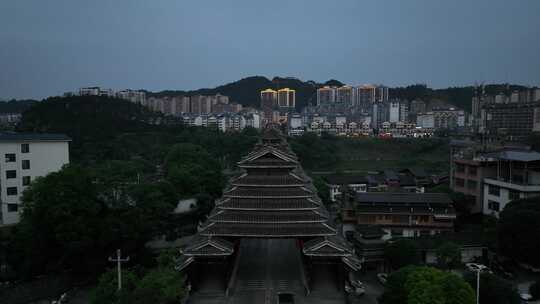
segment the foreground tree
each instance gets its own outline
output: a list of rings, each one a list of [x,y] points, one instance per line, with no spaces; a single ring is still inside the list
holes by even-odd
[[[22,275],[29,276],[33,274],[60,270],[65,268],[81,271],[90,270],[95,267],[96,256],[102,259],[106,255],[102,243],[108,236],[104,235],[105,224],[103,220],[106,216],[107,209],[104,203],[98,200],[96,187],[87,171],[77,166],[67,166],[60,171],[35,180],[22,195],[23,209],[20,223],[16,226],[11,264],[16,266]]]
[[[122,291],[117,291],[118,277],[116,269],[111,269],[103,274],[99,279],[96,288],[92,291],[90,303],[95,304],[130,304],[130,296],[133,292],[135,290],[138,279],[134,272],[127,270],[122,271]]]
[[[443,269],[453,269],[457,267],[461,264],[461,250],[460,246],[454,243],[450,242],[446,242],[440,246],[436,249],[437,261],[438,265]]]
[[[462,279],[453,273],[441,271],[435,268],[425,267],[409,266],[401,269],[391,275],[388,279],[385,291],[379,300],[380,304],[471,304],[475,303],[475,296],[471,287]]]
[[[201,146],[187,143],[175,144],[170,150],[165,160],[166,168],[166,177],[173,185],[180,196],[190,196],[203,193],[216,197],[220,195],[225,182],[221,171],[221,164],[215,159]]]
[[[406,239],[402,239],[388,244],[385,248],[385,256],[388,261],[393,269],[398,269],[405,266],[414,264],[418,263],[417,249],[414,241]]]
[[[538,224],[538,219],[540,219],[540,206],[538,197],[527,198],[513,201],[506,206],[500,214],[499,224],[497,228],[498,242],[501,251],[504,255],[519,261],[536,266],[540,266],[540,242],[532,240],[540,240],[540,231]]]
[[[113,200],[105,184],[96,181],[96,176],[86,169],[75,165],[69,165],[59,171],[35,180],[22,195],[23,211],[20,223],[15,227],[8,254],[9,264],[15,267],[19,276],[28,277],[39,274],[68,270],[81,274],[93,274],[101,272],[107,264],[106,258],[119,247],[135,259],[145,256],[144,244],[154,236],[163,233],[164,223],[176,204],[176,195],[170,184],[163,182],[152,184],[129,184],[115,190],[117,194]]]
[[[170,304],[179,303],[184,296],[186,291],[184,286],[185,278],[182,274],[174,269],[174,255],[170,252],[163,252],[157,259],[157,266],[141,275],[137,275],[131,271],[123,271],[122,283],[122,291],[117,291],[117,274],[115,270],[108,271],[101,276],[98,283],[92,294],[91,304],[145,304],[149,303]]]
[[[480,277],[480,303],[485,304],[517,304],[521,303],[518,293],[511,282],[503,279],[495,275],[487,273],[482,273]],[[477,278],[476,273],[469,272],[465,275],[465,279],[475,291],[477,287]]]
[[[538,280],[532,284],[529,289],[529,292],[533,298],[533,299],[538,300],[540,299],[540,280]]]

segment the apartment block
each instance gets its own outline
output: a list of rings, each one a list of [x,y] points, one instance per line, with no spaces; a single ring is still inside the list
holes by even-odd
[[[498,152],[485,154],[485,157],[493,160],[496,164],[496,174],[492,177],[484,178],[483,197],[483,213],[496,216],[497,217],[507,204],[514,200],[536,196],[540,196],[540,153],[533,151],[518,151],[506,150]]]
[[[71,139],[65,135],[61,134],[7,133],[0,133],[0,150],[2,154],[0,162],[0,201],[1,205],[0,218],[0,226],[15,224],[19,222],[22,209],[20,205],[23,191],[38,177],[47,175],[52,172],[60,170],[62,166],[69,163],[69,143]]]

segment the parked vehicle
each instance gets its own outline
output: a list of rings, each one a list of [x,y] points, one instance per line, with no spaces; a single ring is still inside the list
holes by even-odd
[[[351,286],[355,288],[364,288],[363,284],[357,276],[353,272],[349,272],[348,276],[348,280]]]
[[[532,295],[531,295],[527,293],[520,293],[519,295],[521,300],[525,302],[528,302],[532,300],[533,299]]]
[[[349,294],[353,293],[353,289],[348,282],[345,282],[344,289],[347,294]]]
[[[364,293],[365,295],[365,288],[363,287],[356,287],[352,286],[347,282],[345,282],[344,290],[348,295],[357,296],[362,296]]]
[[[378,273],[377,276],[378,279],[381,284],[384,285],[386,284],[388,278],[388,274],[384,273]]]

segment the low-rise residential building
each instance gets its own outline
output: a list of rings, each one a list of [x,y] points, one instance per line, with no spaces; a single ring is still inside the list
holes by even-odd
[[[435,193],[364,193],[358,192],[351,196],[342,209],[342,218],[344,225],[355,226],[369,225],[379,227],[386,233],[384,238],[399,237],[415,237],[429,235],[434,235],[446,231],[453,231],[456,215],[452,200],[445,194]]]
[[[0,125],[13,125],[19,122],[22,116],[21,113],[0,113]]]
[[[466,140],[452,140],[450,143],[450,164],[449,181],[450,187],[453,191],[464,194],[468,199],[470,210],[473,213],[479,213],[483,212],[483,198],[484,178],[496,175],[496,168],[494,162],[488,158],[482,157],[482,153],[484,153],[487,148],[475,142]]]
[[[191,126],[207,127],[208,128],[216,129],[223,132],[232,131],[240,131],[247,127],[261,128],[261,115],[256,113],[226,113],[212,114],[201,114],[199,115],[187,113],[183,114],[179,118],[184,125]]]
[[[483,213],[498,217],[500,213],[509,202],[518,199],[531,197],[540,195],[540,153],[533,151],[516,151],[506,150],[504,151],[485,154],[485,157],[492,160],[496,163],[496,174],[492,177],[484,178],[483,197]]]
[[[46,175],[52,172],[60,170],[62,166],[69,163],[69,143],[71,139],[65,135],[61,134],[15,133],[0,133],[0,151],[2,151],[0,169],[0,201],[1,205],[0,218],[0,226],[19,223],[21,210],[20,206],[22,193],[25,189],[35,178]]]
[[[454,108],[434,108],[432,111],[434,118],[434,129],[453,129],[463,127],[465,126],[466,119],[464,111]]]
[[[341,198],[342,192],[346,189],[350,191],[357,192],[367,192],[368,188],[368,181],[365,176],[351,175],[330,175],[325,177],[329,191],[331,201],[335,202]]]
[[[80,88],[78,92],[79,97],[80,96],[102,96],[115,97],[115,92],[111,89],[106,89],[98,87],[86,87],[84,88]]]

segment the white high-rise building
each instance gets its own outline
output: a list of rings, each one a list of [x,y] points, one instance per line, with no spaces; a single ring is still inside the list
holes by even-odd
[[[388,121],[391,122],[396,122],[400,121],[400,102],[398,101],[393,101],[389,103],[389,117]]]
[[[144,105],[146,100],[146,93],[143,91],[133,90],[128,89],[117,92],[117,97],[123,99],[128,100],[134,103]]]
[[[279,107],[282,108],[294,108],[295,106],[295,90],[294,90],[287,88],[282,88],[284,89],[279,89],[277,92],[277,102]]]
[[[0,149],[1,153],[0,178],[0,188],[1,192],[0,197],[1,208],[0,217],[0,226],[15,224],[19,222],[22,209],[20,206],[22,193],[28,185],[38,177],[60,170],[62,166],[69,163],[69,143],[71,139],[65,135],[61,134],[15,133],[0,133]]]

